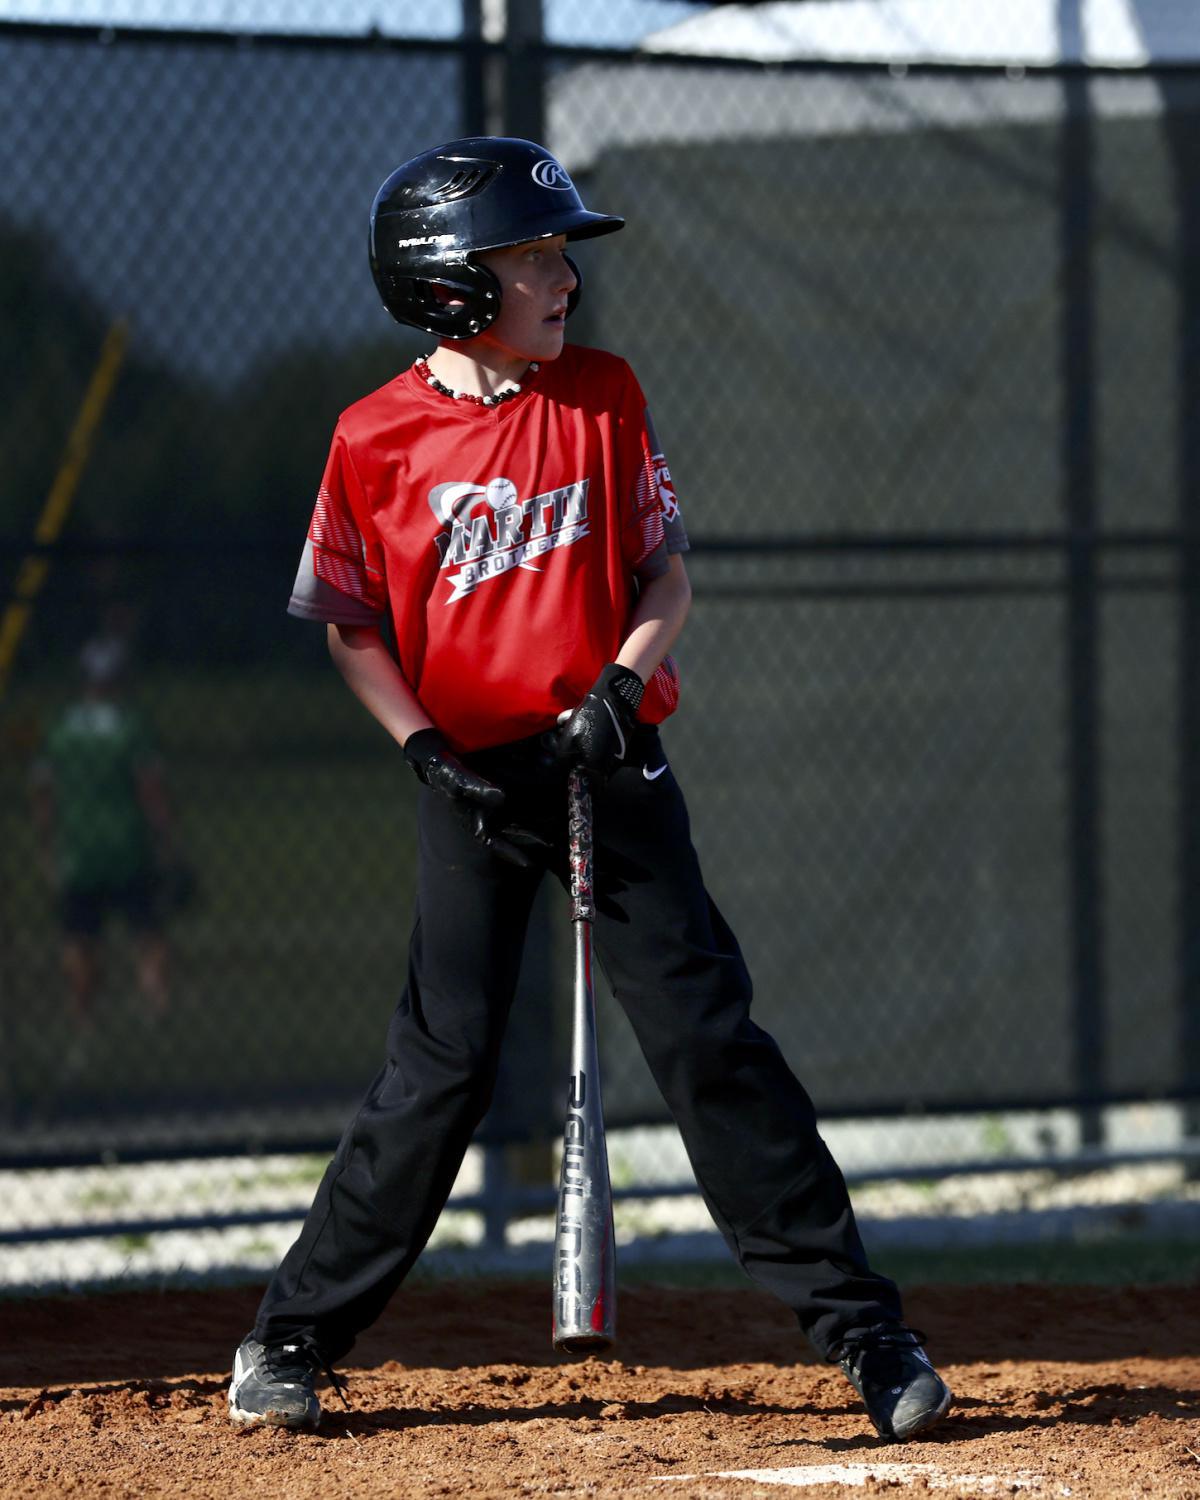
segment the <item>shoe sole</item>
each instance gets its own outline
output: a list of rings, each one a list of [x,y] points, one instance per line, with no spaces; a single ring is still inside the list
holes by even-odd
[[[255,1427],[265,1427],[316,1430],[321,1416],[319,1403],[315,1412],[308,1412],[301,1416],[276,1410],[270,1410],[264,1413],[251,1412],[236,1406],[231,1400],[229,1407],[229,1417],[231,1424],[240,1429],[249,1429]]]

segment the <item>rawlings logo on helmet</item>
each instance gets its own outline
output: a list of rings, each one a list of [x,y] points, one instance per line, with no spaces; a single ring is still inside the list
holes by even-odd
[[[540,186],[557,190],[573,190],[573,183],[565,170],[554,158],[547,158],[536,163],[531,172],[532,179]]]
[[[453,245],[455,237],[452,233],[419,236],[395,240],[395,247],[399,249],[430,245]]]

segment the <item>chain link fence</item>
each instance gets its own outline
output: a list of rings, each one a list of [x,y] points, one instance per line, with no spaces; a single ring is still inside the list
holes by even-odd
[[[1,370],[3,625],[0,632],[0,1161],[28,1190],[8,1195],[4,1240],[114,1222],[135,1238],[171,1194],[72,1176],[108,1163],[212,1157],[193,1220],[278,1218],[286,1159],[264,1199],[236,1188],[245,1152],[324,1152],[373,1071],[404,968],[414,872],[409,773],[330,668],[320,636],[282,614],[337,412],[411,360],[429,341],[390,322],[373,293],[364,253],[366,206],[392,166],[434,142],[484,128],[544,134],[596,207],[627,216],[626,233],[579,249],[587,290],[571,336],[628,356],[649,394],[693,542],[694,610],[680,650],[684,704],[666,736],[713,892],[741,937],[756,983],[756,1009],[831,1120],[891,1120],[850,1152],[858,1171],[1066,1154],[1103,1145],[1102,1107],[1200,1094],[1195,934],[1200,928],[1200,776],[1193,767],[1200,698],[1200,437],[1200,72],[1180,62],[1106,74],[967,56],[957,68],[883,56],[756,62],[706,55],[693,6],[650,6],[661,30],[640,50],[559,4],[514,48],[490,37],[483,9],[466,4],[456,30],[406,39],[385,10],[373,36],[319,35],[321,20],[275,21],[279,33],[166,31],[153,13],[140,31],[0,24],[0,76],[12,159],[0,186],[0,296],[16,340]],[[490,1214],[530,1174],[543,1183],[559,1118],[570,931],[557,891],[541,907],[486,1140],[513,1147],[467,1163],[463,1200]],[[623,1016],[601,1003],[607,1116],[630,1135],[617,1185],[648,1192],[689,1178]],[[124,339],[109,382],[93,389],[93,439],[71,436],[108,339]]]

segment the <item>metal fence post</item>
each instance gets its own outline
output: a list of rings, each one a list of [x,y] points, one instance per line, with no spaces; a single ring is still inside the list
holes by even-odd
[[[505,131],[509,135],[541,142],[545,135],[545,70],[542,49],[544,29],[542,0],[507,0],[507,19],[505,41],[504,113]]]
[[[1064,111],[1060,140],[1060,234],[1062,277],[1060,361],[1064,416],[1061,435],[1065,509],[1069,535],[1067,558],[1067,744],[1072,980],[1072,1020],[1074,1084],[1083,1103],[1079,1113],[1081,1140],[1086,1147],[1103,1144],[1103,1114],[1095,1102],[1103,1092],[1105,1055],[1104,932],[1101,880],[1102,834],[1102,788],[1100,764],[1100,622],[1095,497],[1094,284],[1091,258],[1093,219],[1091,99],[1087,76],[1069,75],[1063,81]]]
[[[461,133],[465,136],[486,134],[489,128],[487,102],[487,53],[484,33],[482,0],[463,0],[462,17],[461,98]]]
[[[1176,184],[1176,273],[1179,290],[1177,440],[1178,523],[1181,536],[1179,581],[1178,740],[1179,806],[1177,980],[1180,1087],[1184,1092],[1200,1090],[1200,425],[1194,419],[1200,397],[1200,281],[1194,271],[1200,251],[1200,167],[1196,159],[1197,133],[1193,115],[1182,109],[1177,115],[1168,107],[1164,112],[1164,126]],[[1184,1136],[1200,1136],[1200,1102],[1194,1098],[1181,1109]],[[1163,82],[1169,106],[1174,79]],[[1193,1163],[1188,1176],[1196,1177],[1198,1170]]]

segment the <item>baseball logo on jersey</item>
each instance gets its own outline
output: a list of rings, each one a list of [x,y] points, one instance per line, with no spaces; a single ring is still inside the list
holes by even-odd
[[[451,591],[445,602],[449,605],[474,592],[480,584],[519,568],[541,573],[533,560],[589,536],[587,500],[589,482],[586,478],[522,501],[512,480],[497,476],[484,485],[456,480],[434,486],[428,497],[433,514],[444,528],[434,539]]]

